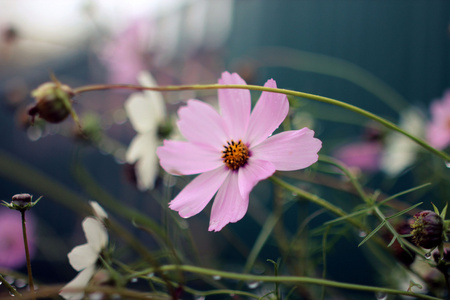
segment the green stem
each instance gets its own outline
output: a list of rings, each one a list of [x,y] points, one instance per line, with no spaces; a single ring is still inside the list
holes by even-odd
[[[22,224],[23,237],[24,241],[25,250],[27,265],[28,278],[28,282],[31,293],[34,293],[34,285],[33,281],[31,265],[31,261],[29,251],[26,226],[25,210],[21,210]],[[35,299],[34,296],[33,299]]]
[[[329,164],[333,165],[341,170],[348,178],[361,198],[367,203],[365,204],[373,204],[373,200],[372,202],[370,198],[369,199],[364,191],[364,190],[360,184],[348,169],[347,169],[343,166],[336,160],[331,157],[320,155],[319,157],[319,161],[325,162]]]
[[[450,162],[450,155],[444,152],[434,148],[421,139],[410,134],[393,123],[370,112],[350,104],[330,98],[291,90],[265,87],[254,85],[222,85],[218,84],[200,85],[184,85],[174,86],[152,87],[144,87],[139,85],[119,84],[114,84],[110,85],[92,85],[80,87],[73,90],[75,95],[86,92],[92,91],[114,89],[128,89],[141,91],[145,90],[160,91],[202,90],[221,89],[244,89],[262,91],[279,93],[308,99],[316,101],[331,104],[355,112],[379,123],[390,129],[394,130],[406,136],[430,152],[440,157],[447,162]]]
[[[423,299],[427,299],[438,300],[439,298],[426,295],[418,294],[411,292],[393,289],[362,285],[357,284],[345,283],[329,280],[308,277],[286,276],[273,276],[255,275],[221,271],[217,270],[187,265],[166,265],[161,267],[160,271],[177,271],[182,270],[182,271],[211,276],[220,276],[221,278],[225,278],[237,280],[281,283],[288,284],[286,283],[296,284],[300,283],[305,284],[312,284],[331,287],[354,290],[370,292],[377,293],[375,292],[397,295],[401,295],[412,296]],[[149,270],[145,270],[146,274],[148,274]]]
[[[341,217],[347,216],[347,213],[340,208],[321,198],[316,195],[309,193],[294,186],[272,175],[269,179],[280,186],[288,190],[297,195],[306,199],[311,202],[316,204],[337,215]],[[355,220],[353,219],[347,219],[351,224],[360,229],[364,229],[364,226]]]

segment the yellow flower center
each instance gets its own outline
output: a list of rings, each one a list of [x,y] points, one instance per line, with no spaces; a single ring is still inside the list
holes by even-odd
[[[224,145],[225,150],[221,152],[224,154],[222,157],[225,164],[230,170],[236,170],[240,167],[246,164],[249,157],[249,152],[247,147],[240,139],[237,143],[232,140],[227,142],[227,145]]]

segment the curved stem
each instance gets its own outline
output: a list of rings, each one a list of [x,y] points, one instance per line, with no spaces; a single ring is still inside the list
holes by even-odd
[[[101,90],[116,89],[128,89],[141,91],[145,90],[160,91],[202,90],[219,89],[244,89],[262,91],[279,93],[308,99],[316,101],[331,104],[355,112],[379,123],[390,129],[394,130],[406,136],[430,152],[440,157],[447,162],[450,162],[450,155],[444,152],[434,148],[421,139],[405,131],[393,123],[370,112],[353,105],[327,97],[284,89],[272,88],[253,85],[222,85],[218,84],[200,85],[187,85],[173,86],[151,87],[144,87],[139,85],[119,84],[113,84],[111,85],[92,85],[80,87],[73,90],[74,94],[77,95],[85,92]]]
[[[423,299],[427,299],[438,300],[439,298],[426,295],[418,294],[411,292],[387,288],[383,288],[363,285],[339,282],[330,280],[306,277],[286,276],[270,276],[246,274],[228,272],[194,266],[188,265],[166,265],[161,267],[161,271],[177,271],[181,270],[188,272],[211,276],[220,276],[221,278],[225,278],[237,280],[269,282],[278,283],[289,283],[294,284],[296,283],[309,284],[346,289],[378,293],[384,293],[396,295],[401,295],[412,296]],[[146,270],[147,274],[148,270]]]

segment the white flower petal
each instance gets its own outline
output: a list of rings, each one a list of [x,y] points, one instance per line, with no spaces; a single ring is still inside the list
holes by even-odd
[[[74,269],[78,271],[82,270],[95,264],[98,259],[98,252],[89,244],[85,244],[74,247],[68,254],[69,262]]]
[[[107,230],[101,222],[96,219],[88,217],[83,220],[82,225],[88,243],[98,255],[103,248],[105,248],[108,241],[108,237]]]
[[[382,154],[381,161],[381,169],[386,172],[390,176],[395,176],[411,165],[415,161],[417,153],[421,147],[405,136],[397,132],[392,132],[387,136],[385,141],[386,145],[385,149]],[[424,135],[424,131],[425,125],[424,118],[419,110],[413,107],[401,113],[399,126],[406,131],[412,133],[421,139]]]
[[[152,131],[156,132],[158,125],[166,118],[166,113],[164,100],[160,92],[150,91],[144,91],[131,94],[125,103],[125,109],[128,115],[133,128],[138,132],[143,133],[148,131]],[[156,82],[148,72],[141,72],[138,77],[138,79],[141,85],[149,87],[153,87],[157,86]]]
[[[158,174],[159,168],[158,160],[156,154],[156,149],[158,145],[158,141],[156,135],[152,133],[147,133],[145,134],[138,134],[132,141],[126,154],[126,161],[131,164],[136,163],[135,168],[138,184],[138,189],[143,190],[151,189],[154,187],[154,183]]]
[[[89,203],[91,206],[93,210],[95,216],[101,220],[106,219],[108,218],[108,214],[106,212],[98,203],[99,202],[93,201],[89,201]]]
[[[82,271],[71,281],[67,284],[61,289],[60,296],[61,296],[67,300],[80,300],[84,297],[84,293],[83,291],[77,292],[73,291],[69,291],[72,289],[83,288],[87,286],[90,280],[93,276],[95,272],[95,266],[90,266]]]
[[[131,123],[133,127],[136,131],[140,133],[144,133],[150,131],[156,132],[158,124],[160,123],[160,118],[154,110],[151,100],[146,97],[143,93],[132,93],[126,101],[124,106]]]
[[[152,115],[156,118],[158,123],[164,120],[166,114],[165,103],[161,93],[154,91],[144,91],[144,95],[150,100],[152,107]],[[158,86],[153,76],[148,72],[144,71],[139,73],[138,78],[139,83],[144,86],[150,87],[154,87]]]

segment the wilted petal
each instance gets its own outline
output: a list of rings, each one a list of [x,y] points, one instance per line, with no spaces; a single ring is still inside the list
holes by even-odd
[[[296,170],[308,167],[318,160],[318,152],[322,145],[321,141],[313,137],[314,132],[306,127],[300,130],[288,131],[277,134],[269,138],[257,146],[251,149],[253,158],[269,161],[275,166],[276,170],[287,171]]]
[[[103,223],[94,218],[88,217],[83,220],[82,225],[88,243],[98,255],[103,248],[105,248],[108,241],[108,236],[107,231]]]
[[[156,178],[158,174],[158,162],[156,154],[156,150],[158,145],[158,141],[156,135],[151,132],[143,134],[138,134],[132,141],[126,153],[126,161],[131,164],[136,163],[135,167],[137,175],[138,187],[141,190],[152,189]]]
[[[212,207],[210,220],[209,231],[219,231],[226,225],[231,222],[237,222],[244,216],[247,211],[248,205],[248,197],[242,198],[239,188],[238,179],[238,172],[230,172],[230,174],[220,188],[216,196]]]
[[[92,245],[87,244],[83,244],[75,247],[68,253],[68,257],[70,265],[76,270],[79,271],[93,265],[97,262],[99,253],[93,249]]]
[[[240,168],[238,174],[238,181],[240,193],[242,198],[248,200],[249,194],[255,185],[260,181],[266,179],[272,175],[276,171],[275,167],[271,162],[262,160],[258,160],[251,157],[248,162],[245,166]]]
[[[198,176],[193,180],[169,203],[169,207],[173,210],[178,211],[181,217],[187,218],[197,214],[203,210],[222,184],[229,173],[225,167],[220,167],[215,170],[204,173]]]
[[[178,126],[183,136],[191,142],[198,144],[204,144],[221,151],[227,140],[226,128],[223,120],[216,110],[208,104],[197,100],[189,100],[186,106],[179,109],[178,113],[179,117]]]
[[[169,173],[175,175],[190,175],[210,171],[223,165],[222,158],[221,159],[222,153],[218,150],[210,149],[187,142],[177,141],[165,140],[163,146],[157,148],[157,154],[160,160],[160,165]]]
[[[246,140],[250,145],[254,146],[260,143],[272,134],[279,126],[283,121],[287,115],[289,110],[289,104],[286,95],[278,93],[262,92],[261,96],[254,108],[251,114],[247,134]],[[277,88],[275,81],[271,79],[265,83],[264,87]]]
[[[86,287],[93,276],[95,272],[95,266],[93,265],[89,267],[80,272],[74,279],[64,286],[59,294],[61,296],[67,300],[78,300],[83,299],[84,293],[84,291],[77,292],[73,291],[70,291],[70,289],[81,289]]]
[[[221,114],[226,124],[228,130],[229,138],[236,140],[242,139],[247,129],[251,107],[251,98],[250,91],[245,89],[219,89],[218,91],[219,105],[221,110]],[[245,81],[236,73],[231,74],[228,72],[224,72],[219,80],[219,84],[225,85],[230,84],[235,84],[246,85]]]

